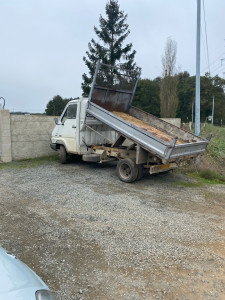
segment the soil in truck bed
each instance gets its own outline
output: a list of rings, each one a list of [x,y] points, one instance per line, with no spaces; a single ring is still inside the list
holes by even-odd
[[[169,143],[170,143],[173,138],[173,136],[168,133],[154,127],[132,116],[126,113],[122,112],[113,111],[112,113],[116,115],[126,121],[141,129],[146,131],[163,140]],[[177,144],[184,144],[188,142],[181,139],[177,139],[176,145]]]

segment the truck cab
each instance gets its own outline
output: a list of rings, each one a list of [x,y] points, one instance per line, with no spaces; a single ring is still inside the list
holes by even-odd
[[[52,133],[52,137],[51,141],[54,148],[60,148],[60,145],[62,145],[66,148],[67,152],[76,153],[77,153],[77,125],[79,122],[79,114],[77,117],[77,113],[80,109],[80,104],[81,100],[73,100],[69,102],[69,103],[65,108],[62,114],[59,119],[55,118],[56,124],[56,125]]]
[[[109,126],[98,120],[94,117],[88,114],[87,113],[88,102],[88,98],[82,98],[78,99],[69,101],[59,118],[55,118],[56,125],[52,132],[51,142],[50,145],[52,149],[59,152],[59,156],[61,163],[66,163],[70,155],[82,155],[84,160],[91,161],[99,162],[99,155],[94,157],[95,151],[91,147],[93,144],[100,145],[112,142],[116,137],[116,132]]]

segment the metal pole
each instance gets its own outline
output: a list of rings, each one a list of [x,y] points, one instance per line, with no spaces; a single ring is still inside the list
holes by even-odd
[[[213,94],[213,98],[212,109],[212,122],[211,122],[213,125],[214,113],[214,96]]]
[[[192,130],[193,128],[193,121],[194,123],[193,116],[193,111],[194,111],[193,107],[194,103],[192,101]]]
[[[195,134],[199,136],[200,136],[200,36],[201,16],[201,0],[197,0],[197,34],[196,53],[196,91],[195,110]]]
[[[97,73],[98,73],[100,66],[100,60],[98,60],[96,67],[95,72],[92,83],[91,88],[89,95],[88,101],[91,101],[92,96],[94,88],[94,86],[96,82]]]

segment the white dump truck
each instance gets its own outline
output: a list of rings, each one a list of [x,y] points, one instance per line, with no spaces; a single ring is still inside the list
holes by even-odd
[[[119,179],[125,182],[131,182],[141,179],[144,169],[148,170],[150,174],[168,171],[177,167],[189,161],[194,160],[201,154],[205,152],[208,144],[211,137],[204,139],[164,121],[152,115],[132,106],[132,102],[140,74],[124,70],[119,67],[106,65],[98,62],[95,73],[89,97],[70,101],[65,108],[59,120],[55,119],[56,125],[52,133],[51,142],[51,148],[58,151],[61,163],[66,163],[69,155],[81,155],[83,160],[91,162],[100,163],[108,162],[114,160],[118,161],[116,170]]]

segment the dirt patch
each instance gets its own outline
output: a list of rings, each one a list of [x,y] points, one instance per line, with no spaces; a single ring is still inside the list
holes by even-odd
[[[189,178],[181,174],[173,173],[150,176],[145,174],[143,180],[130,184],[124,184],[117,179],[114,165],[99,167],[93,164],[79,162],[63,165],[54,162],[37,168],[17,169],[2,169],[0,179],[0,203],[1,215],[0,226],[1,230],[0,242],[3,247],[15,254],[32,268],[56,293],[59,299],[81,299],[86,300],[107,299],[224,299],[225,290],[225,186],[214,185],[197,188],[188,188],[175,184],[180,181],[189,181]]]

